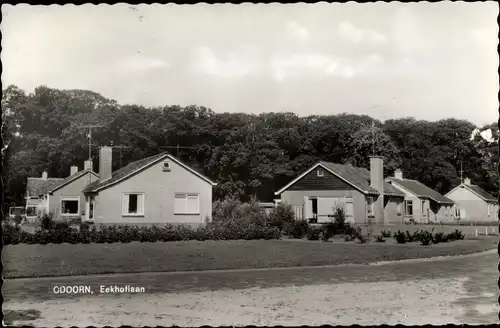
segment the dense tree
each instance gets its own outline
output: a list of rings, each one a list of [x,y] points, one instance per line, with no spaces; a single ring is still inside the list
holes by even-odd
[[[13,85],[3,90],[2,105],[2,130],[4,145],[2,152],[5,204],[22,203],[27,176],[39,176],[46,169],[51,177],[66,177],[70,166],[76,164],[81,166],[88,157],[88,130],[85,126],[91,124],[103,126],[92,131],[92,154],[97,171],[98,147],[104,145],[119,146],[113,156],[113,168],[116,169],[132,161],[163,151],[168,151],[219,183],[214,190],[214,199],[230,196],[246,200],[252,197],[267,201],[273,199],[273,193],[318,160],[347,163],[368,168],[368,157],[373,151],[372,146],[375,139],[375,154],[384,156],[387,175],[399,166],[406,177],[418,180],[444,193],[460,182],[460,167],[465,175],[490,192],[498,193],[498,129],[495,124],[479,128],[482,132],[490,128],[494,139],[488,141],[478,135],[471,139],[471,133],[476,127],[467,121],[451,119],[435,122],[419,121],[412,118],[405,118],[380,122],[365,115],[343,114],[324,116],[313,115],[304,117],[285,112],[254,115],[239,113],[218,113],[201,106],[170,106],[150,108],[137,105],[121,105],[94,92],[83,90],[59,90],[41,86],[29,95]],[[175,148],[179,144],[179,154]]]

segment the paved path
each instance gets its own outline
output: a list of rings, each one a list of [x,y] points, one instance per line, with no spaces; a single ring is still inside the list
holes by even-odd
[[[2,288],[4,299],[4,309],[12,311],[6,317],[32,319],[13,323],[39,326],[74,325],[131,325],[135,326],[154,325],[253,325],[390,324],[439,324],[454,323],[485,324],[498,322],[498,268],[498,256],[492,253],[441,260],[392,263],[383,265],[285,269],[281,270],[261,270],[171,274],[162,273],[7,280]],[[49,291],[52,284],[82,284],[94,286],[97,291],[100,284],[128,284],[146,287],[146,294],[131,294],[55,295]]]

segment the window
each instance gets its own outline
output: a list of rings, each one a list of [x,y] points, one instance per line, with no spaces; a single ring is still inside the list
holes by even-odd
[[[90,196],[89,203],[89,219],[93,219],[94,213],[94,196]]]
[[[323,177],[324,176],[324,172],[322,168],[318,168],[317,172],[317,176],[319,177]]]
[[[185,214],[190,214],[192,215],[199,214],[200,211],[199,206],[199,194],[177,193],[176,192],[174,200],[174,214],[184,215]]]
[[[29,217],[36,217],[37,215],[37,207],[34,205],[28,205],[26,208],[26,216]]]
[[[373,201],[374,203],[373,197],[368,197],[366,198],[367,206],[367,214],[370,215],[368,216],[373,215]]]
[[[412,200],[408,200],[406,201],[405,202],[405,215],[408,216],[413,216],[413,205]]]
[[[423,216],[427,216],[427,214],[425,210],[425,200],[422,200],[421,203],[421,211]]]
[[[122,211],[122,215],[127,216],[144,216],[144,193],[123,193]]]
[[[61,197],[61,215],[65,216],[72,215],[79,215],[79,211],[80,211],[79,207],[80,199],[79,197]]]
[[[168,171],[166,172],[170,171],[171,167],[170,162],[168,161],[164,161],[163,164],[163,171]]]
[[[455,215],[456,217],[460,217],[460,209],[457,205],[455,208]]]
[[[397,205],[397,216],[401,216],[402,214],[402,204],[403,206],[402,202],[398,202]]]

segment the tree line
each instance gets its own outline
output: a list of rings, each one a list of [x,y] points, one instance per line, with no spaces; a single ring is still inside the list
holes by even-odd
[[[4,195],[4,204],[22,204],[28,176],[40,176],[45,169],[51,177],[67,177],[72,164],[81,166],[88,157],[88,129],[85,125],[103,125],[92,132],[94,167],[98,171],[98,147],[105,145],[121,146],[113,154],[113,170],[131,162],[166,150],[218,183],[214,190],[214,199],[234,196],[244,201],[254,197],[264,201],[272,201],[274,192],[319,160],[343,163],[369,168],[369,156],[374,153],[385,157],[385,175],[391,175],[396,168],[402,168],[405,177],[418,180],[444,194],[460,182],[460,170],[475,183],[494,195],[498,195],[498,128],[496,123],[480,127],[480,131],[491,129],[494,141],[488,141],[479,135],[471,139],[471,132],[478,127],[468,121],[451,118],[433,122],[408,118],[393,119],[382,122],[367,115],[341,114],[323,116],[313,115],[301,117],[289,112],[267,113],[258,115],[241,113],[217,113],[203,106],[178,106],[146,107],[138,105],[122,105],[95,92],[84,90],[61,90],[40,86],[30,93],[12,85],[3,90],[2,103],[2,125],[3,143],[2,152]],[[180,146],[178,155],[175,146]]]

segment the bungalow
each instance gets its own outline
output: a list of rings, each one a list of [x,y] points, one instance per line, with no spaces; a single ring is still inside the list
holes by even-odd
[[[383,158],[376,156],[370,156],[370,171],[363,168],[321,161],[313,166],[275,193],[281,197],[281,202],[287,203],[293,206],[298,219],[317,220],[317,222],[325,222],[330,220],[333,213],[333,208],[337,206],[343,206],[346,213],[346,221],[365,225],[369,218],[379,224],[397,223],[402,221],[402,204],[404,200],[404,193],[394,188],[383,179]]]
[[[130,163],[122,168],[113,172],[111,167],[112,159],[112,148],[103,146],[100,150],[99,165],[99,179],[83,189],[86,199],[85,220],[97,224],[144,224],[149,225],[171,223],[179,223],[197,225],[203,224],[206,219],[211,220],[212,212],[212,188],[216,183],[192,169],[168,153],[162,153]]]
[[[85,161],[85,170],[79,171],[77,166],[70,167],[70,175],[65,178],[47,178],[47,173],[43,171],[42,178],[28,178],[26,197],[26,214],[28,221],[32,221],[38,216],[47,213],[52,213],[55,220],[60,220],[81,219],[81,208],[80,204],[84,204],[84,196],[82,192],[84,187],[98,178],[97,174],[93,172],[91,162]]]
[[[469,178],[465,178],[463,182],[446,194],[446,196],[456,202],[456,215],[458,219],[466,221],[477,222],[495,222],[499,219],[497,218],[498,208],[498,200],[479,186],[471,184],[471,180]]]
[[[25,197],[26,201],[26,217],[28,222],[32,222],[40,215],[49,211],[48,204],[48,191],[54,186],[64,180],[60,178],[49,178],[47,173],[48,172],[44,171],[41,177],[28,177],[27,181]]]
[[[405,193],[404,212],[404,217],[406,221],[418,223],[436,223],[442,221],[452,221],[455,219],[454,210],[454,201],[444,196],[420,182],[415,180],[404,178],[401,169],[396,169],[394,176],[386,179],[393,187]]]
[[[50,188],[47,195],[49,212],[52,213],[55,220],[63,220],[67,221],[76,220],[80,220],[84,218],[85,212],[84,203],[85,205],[85,195],[83,194],[83,190],[86,186],[95,181],[98,180],[98,176],[92,169],[92,163],[86,160],[84,170],[78,171],[78,166],[72,166],[69,176]]]

